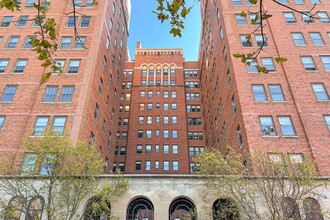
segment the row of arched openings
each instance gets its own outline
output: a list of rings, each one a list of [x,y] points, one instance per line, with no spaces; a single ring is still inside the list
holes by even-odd
[[[25,220],[41,220],[45,202],[43,197],[37,196],[28,201],[24,197],[16,196],[8,202],[8,211],[5,216],[4,220],[17,220],[21,219],[21,214],[24,208],[23,206],[27,203],[27,209],[25,215]],[[154,220],[154,207],[152,203],[149,199],[140,197],[132,200],[127,209],[127,215],[126,220]],[[187,198],[176,198],[171,204],[169,208],[169,220],[196,220],[197,218],[196,206]],[[87,203],[84,214],[84,220],[106,220],[110,219],[111,211],[111,205],[109,200],[104,201],[97,197],[92,197]],[[222,198],[215,201],[212,208],[213,220],[236,220],[240,219],[239,211],[232,199]],[[309,197],[303,200],[303,207],[305,214],[305,220],[324,220],[319,203],[313,198]],[[297,220],[301,220],[300,210],[297,203],[291,198],[287,197],[283,199],[281,204],[284,217],[287,219]]]
[[[154,207],[152,203],[149,199],[140,197],[142,198],[137,198],[132,201],[129,205],[127,209],[127,215],[126,220],[154,220]],[[189,199],[185,198],[178,198],[172,202],[170,206],[169,211],[170,220],[196,220],[196,210],[195,206]],[[110,219],[110,211],[107,213],[102,215],[101,212],[103,210],[96,210],[92,208],[94,202],[99,202],[95,199],[91,199],[87,204],[84,215],[84,220],[103,220]],[[111,207],[110,204],[109,202],[109,207]]]

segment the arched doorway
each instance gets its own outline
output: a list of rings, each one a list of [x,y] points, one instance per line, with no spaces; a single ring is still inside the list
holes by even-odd
[[[178,198],[171,203],[169,210],[169,219],[172,220],[196,220],[197,218],[197,212],[194,204],[189,200],[185,198]]]
[[[136,198],[138,199],[134,199],[129,205],[127,211],[127,220],[154,220],[154,209],[153,205],[150,200],[149,200],[145,198]]]
[[[84,214],[84,220],[108,220],[110,219],[111,211],[111,206],[110,201],[102,199],[101,199],[98,197],[94,197],[90,199],[89,199],[86,206]]]
[[[316,199],[309,197],[305,199],[304,198],[303,205],[306,217],[305,219],[308,220],[324,220],[324,217],[323,217],[320,205]]]
[[[239,215],[239,211],[237,207],[234,202],[230,199],[226,198],[220,198],[222,199],[217,199],[213,204],[212,210],[213,220],[237,220],[240,218]]]
[[[283,214],[286,220],[287,219],[300,220],[301,218],[298,205],[297,204],[293,199],[289,197],[285,197],[282,201],[282,208]]]

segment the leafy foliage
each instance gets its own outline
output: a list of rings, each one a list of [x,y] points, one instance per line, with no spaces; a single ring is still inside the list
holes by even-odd
[[[115,176],[109,183],[101,184],[97,176],[103,172],[104,164],[99,153],[94,146],[87,146],[81,142],[73,146],[70,139],[59,136],[53,131],[46,131],[44,137],[26,137],[22,144],[23,150],[34,156],[25,157],[22,167],[21,177],[17,175],[17,170],[9,166],[1,166],[1,173],[5,175],[0,179],[0,191],[11,197],[17,196],[23,199],[22,206],[19,211],[24,213],[28,213],[28,206],[26,202],[37,196],[45,197],[45,205],[44,209],[48,220],[77,219],[77,211],[82,202],[93,196],[97,196],[102,201],[108,200],[110,196],[115,197],[120,195],[127,190],[127,180],[119,176]],[[4,200],[0,205],[5,212],[1,214],[8,216],[9,211],[12,210],[8,205],[8,201]],[[4,164],[11,164],[12,158],[9,157]],[[102,202],[97,205],[104,206]],[[34,179],[31,175],[38,177]]]
[[[176,36],[181,37],[182,35],[182,31],[184,28],[184,20],[186,17],[190,12],[193,6],[187,7],[187,1],[185,0],[175,0],[169,1],[161,0],[157,0],[158,4],[158,6],[155,11],[152,12],[156,14],[157,14],[157,18],[163,23],[165,20],[169,20],[171,27],[170,32],[175,38]]]
[[[253,166],[249,169],[243,165],[241,155],[229,147],[228,153],[224,156],[217,150],[207,150],[196,158],[196,162],[200,164],[200,174],[204,181],[205,185],[209,190],[209,196],[213,198],[215,197],[228,201],[231,205],[226,207],[222,207],[218,214],[229,216],[230,214],[235,215],[238,211],[249,219],[287,219],[283,211],[283,198],[291,198],[294,202],[302,207],[303,201],[306,197],[313,197],[318,200],[325,199],[322,193],[323,187],[326,187],[326,182],[321,181],[314,162],[306,158],[303,163],[290,162],[289,158],[284,158],[285,162],[290,164],[289,166],[269,160],[268,154],[259,149],[257,153],[252,153],[250,162]],[[261,210],[260,203],[264,204]]]

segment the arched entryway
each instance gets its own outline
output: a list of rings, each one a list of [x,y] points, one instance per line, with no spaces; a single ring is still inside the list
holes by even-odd
[[[149,200],[145,198],[135,198],[129,205],[127,211],[127,220],[154,220],[154,207],[150,200]]]
[[[176,198],[171,204],[169,210],[169,219],[172,220],[196,220],[197,218],[197,212],[195,206],[189,199],[185,198]]]
[[[213,204],[212,210],[213,220],[240,220],[238,208],[232,200],[227,198],[220,198],[222,199],[217,199]]]
[[[111,211],[111,206],[110,201],[96,197],[92,197],[94,198],[89,199],[86,206],[84,214],[84,220],[108,220],[110,219]]]

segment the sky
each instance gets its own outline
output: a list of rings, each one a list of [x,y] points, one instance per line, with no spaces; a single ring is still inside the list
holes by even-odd
[[[130,25],[128,43],[131,59],[134,60],[134,51],[136,46],[136,42],[140,41],[142,45],[142,48],[182,48],[184,56],[186,61],[192,61],[197,60],[198,56],[201,23],[199,5],[197,3],[193,8],[191,12],[187,17],[185,21],[185,28],[182,33],[182,37],[174,37],[169,33],[170,29],[170,25],[166,21],[162,24],[157,18],[156,14],[152,13],[152,10],[155,10],[157,6],[157,0],[131,0],[132,5]],[[191,4],[193,0],[188,0],[189,3]]]

